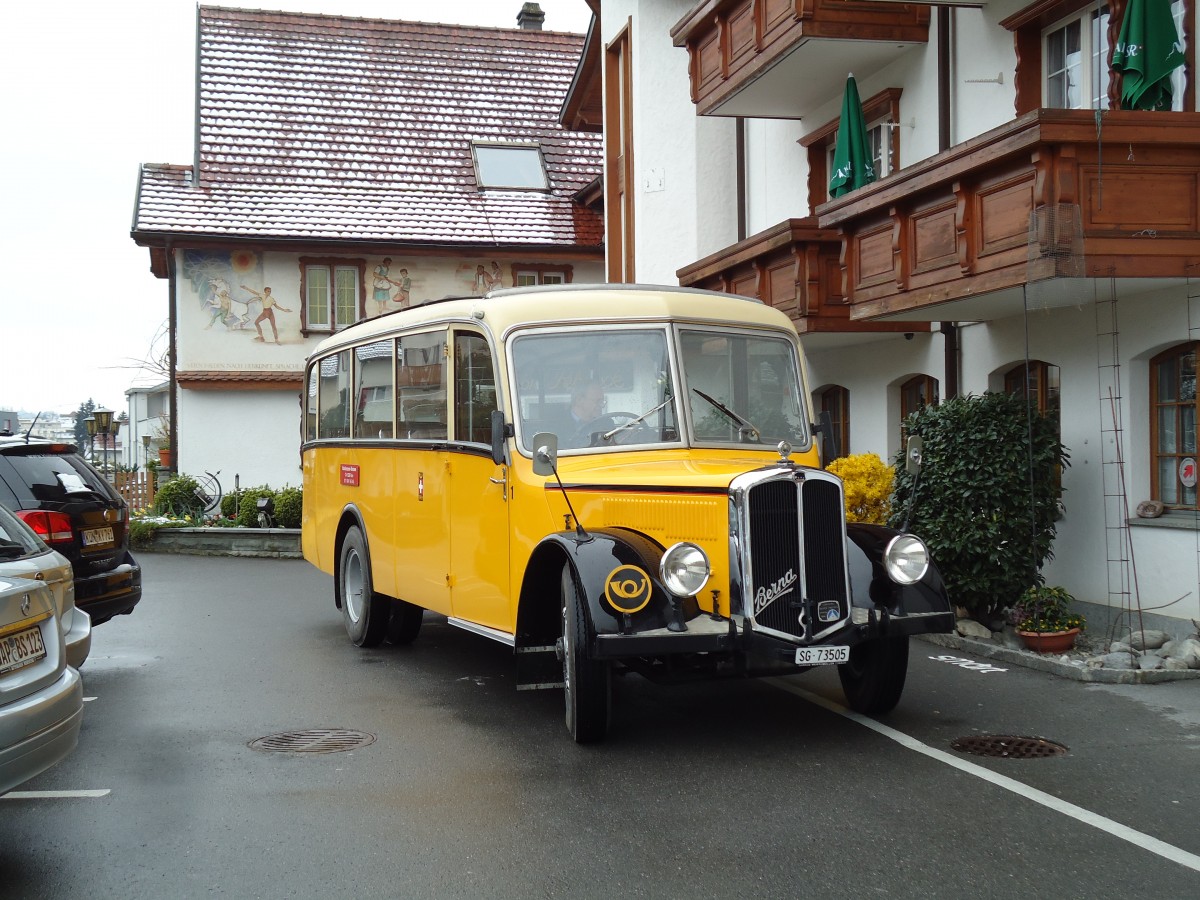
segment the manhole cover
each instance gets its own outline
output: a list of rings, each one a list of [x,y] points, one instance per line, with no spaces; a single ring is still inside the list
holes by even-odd
[[[249,747],[256,750],[274,752],[315,753],[332,753],[350,750],[369,745],[376,740],[376,736],[365,732],[343,729],[312,729],[278,733],[257,739],[249,743]]]
[[[958,738],[950,743],[953,750],[980,756],[1025,759],[1042,758],[1065,755],[1068,749],[1065,745],[1039,737],[1029,737],[1002,735],[979,735]]]

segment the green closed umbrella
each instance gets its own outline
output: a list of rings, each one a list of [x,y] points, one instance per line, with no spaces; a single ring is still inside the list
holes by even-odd
[[[873,182],[876,177],[860,98],[854,77],[850,73],[846,83],[838,128],[832,165],[833,171],[829,183],[829,194],[832,199]]]
[[[1121,98],[1122,109],[1167,110],[1171,108],[1172,95],[1170,74],[1185,62],[1181,45],[1170,8],[1170,0],[1130,0],[1125,10],[1118,40],[1113,53],[1111,68],[1123,75]]]

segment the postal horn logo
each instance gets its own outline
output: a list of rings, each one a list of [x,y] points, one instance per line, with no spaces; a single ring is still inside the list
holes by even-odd
[[[610,572],[605,580],[604,593],[607,600],[612,607],[622,613],[630,614],[638,612],[648,604],[652,591],[652,583],[647,573],[637,566],[629,565],[622,565]]]

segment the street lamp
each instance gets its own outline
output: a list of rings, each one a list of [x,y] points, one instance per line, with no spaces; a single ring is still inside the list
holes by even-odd
[[[108,441],[110,434],[115,438],[120,426],[120,421],[113,418],[113,410],[102,408],[93,410],[94,425],[88,425],[89,433],[93,435],[97,434],[101,435],[103,459],[102,464],[102,470],[107,476],[108,466]]]
[[[94,460],[94,446],[95,436],[97,432],[97,423],[94,416],[88,416],[84,421],[89,440],[89,459]]]

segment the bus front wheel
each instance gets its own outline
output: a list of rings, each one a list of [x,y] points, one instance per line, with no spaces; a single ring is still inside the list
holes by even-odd
[[[898,704],[905,685],[909,655],[908,636],[871,639],[852,648],[848,662],[838,667],[840,680],[849,705],[854,711],[868,715],[877,715],[889,712]]]
[[[562,612],[562,636],[559,644],[563,665],[566,726],[577,743],[588,743],[603,740],[608,730],[611,704],[611,672],[607,662],[592,659],[588,650],[587,621],[580,590],[577,586],[572,568],[569,564],[564,567],[561,584]]]
[[[369,555],[364,537],[359,527],[353,526],[346,534],[340,548],[338,574],[344,624],[351,642],[360,647],[373,647],[379,645],[386,634],[391,612],[389,599],[374,592]]]

